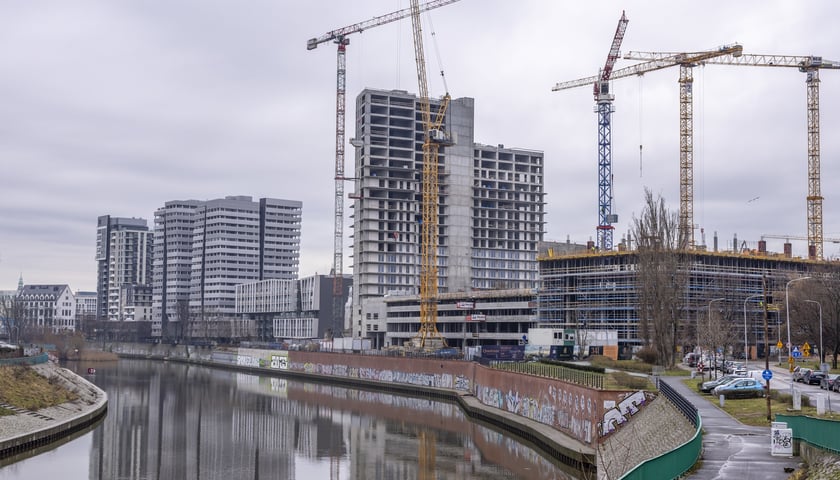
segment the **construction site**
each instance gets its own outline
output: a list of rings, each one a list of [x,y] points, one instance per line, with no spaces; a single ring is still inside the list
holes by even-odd
[[[744,337],[740,347],[763,355],[766,340],[774,346],[782,340],[781,323],[772,321],[765,331],[758,303],[748,301],[769,292],[779,292],[793,279],[838,275],[840,264],[825,259],[824,243],[837,241],[823,235],[823,197],[821,192],[819,91],[821,70],[840,69],[840,63],[815,56],[750,54],[740,43],[730,43],[706,50],[675,52],[620,52],[630,19],[622,12],[602,68],[597,74],[555,84],[553,92],[583,87],[592,89],[597,119],[592,145],[597,155],[597,204],[589,207],[596,218],[593,240],[573,251],[545,248],[545,188],[543,151],[489,146],[474,142],[474,99],[429,98],[420,13],[458,1],[443,0],[424,3],[411,2],[411,7],[333,31],[308,41],[308,50],[328,41],[337,45],[334,277],[341,277],[345,182],[352,182],[354,284],[353,301],[346,319],[334,319],[348,336],[373,338],[378,347],[403,345],[416,350],[434,350],[449,346],[467,347],[472,336],[476,345],[523,343],[529,328],[617,331],[619,356],[628,358],[644,343],[639,332],[638,240],[631,231],[617,243],[613,236],[619,218],[615,208],[612,149],[613,82],[673,67],[679,70],[679,205],[671,248],[684,258],[688,280],[679,325],[679,349],[699,348],[702,319],[711,315],[710,301],[728,306],[719,313],[740,322],[733,312],[744,310]],[[804,187],[806,235],[765,235],[757,242],[732,240],[732,248],[719,248],[716,232],[713,247],[707,247],[704,231],[695,223],[694,164],[694,68],[707,65],[783,69],[801,72],[805,81],[807,130],[807,191]],[[400,90],[365,90],[357,97],[355,134],[349,142],[356,150],[353,176],[344,173],[346,53],[349,35],[408,17],[412,20],[419,95]],[[481,328],[470,329],[471,313],[453,305],[473,304],[477,295],[505,313],[482,327],[489,334],[480,342]],[[806,241],[807,257],[793,257],[791,241]],[[766,239],[785,239],[784,252],[768,252]],[[630,67],[615,68],[620,58],[634,62]]]

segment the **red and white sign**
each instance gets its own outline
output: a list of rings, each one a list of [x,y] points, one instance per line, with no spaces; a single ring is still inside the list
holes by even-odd
[[[486,321],[486,316],[483,314],[474,314],[470,315],[466,315],[466,320],[469,322],[482,322]]]

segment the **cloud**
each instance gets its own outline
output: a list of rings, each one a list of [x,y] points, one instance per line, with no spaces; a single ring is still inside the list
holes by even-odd
[[[4,179],[0,207],[0,288],[13,288],[21,271],[28,282],[69,283],[75,289],[95,289],[95,226],[98,215],[142,217],[152,222],[153,212],[169,199],[215,199],[228,195],[287,198],[304,202],[300,275],[329,272],[333,249],[336,49],[330,42],[307,52],[306,39],[407,6],[407,2],[278,2],[263,0],[241,3],[193,0],[134,2],[7,2],[0,6],[0,165]],[[596,74],[603,63],[622,8],[630,19],[622,51],[698,51],[738,40],[747,52],[840,57],[832,30],[813,28],[813,18],[838,18],[840,5],[828,0],[800,3],[750,0],[740,3],[736,13],[729,2],[708,2],[702,6],[665,0],[586,3],[490,0],[456,2],[423,16],[431,94],[444,93],[438,72],[444,68],[451,95],[476,98],[475,141],[546,151],[547,238],[583,242],[593,237],[597,216],[597,125],[589,88],[550,92],[555,83]],[[763,233],[805,235],[807,152],[804,75],[793,69],[766,69],[708,65],[695,69],[695,222],[706,231],[756,242]],[[676,67],[637,78],[617,79],[613,137],[614,206],[620,220],[615,232],[626,232],[634,214],[640,211],[644,186],[662,194],[673,209],[679,204],[679,105]],[[410,22],[406,20],[352,35],[347,51],[347,138],[352,137],[355,97],[364,87],[417,90]],[[822,186],[825,235],[840,236],[838,152],[840,141],[832,134],[840,123],[840,72],[821,72]],[[345,225],[345,271],[350,271],[350,220]],[[352,149],[348,147],[345,170],[352,171]]]

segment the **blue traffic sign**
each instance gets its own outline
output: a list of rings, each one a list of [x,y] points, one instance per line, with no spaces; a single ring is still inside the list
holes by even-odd
[[[801,358],[802,356],[802,352],[798,351],[799,350],[794,350],[793,353],[792,352],[794,358]]]
[[[768,369],[764,369],[762,373],[762,377],[767,381],[769,381],[771,379],[773,375],[771,370]]]

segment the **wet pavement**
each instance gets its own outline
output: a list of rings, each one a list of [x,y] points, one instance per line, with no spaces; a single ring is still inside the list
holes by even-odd
[[[703,450],[700,467],[686,478],[695,480],[727,479],[748,480],[787,480],[800,463],[800,457],[775,457],[770,454],[770,428],[745,426],[711,402],[710,397],[686,386],[679,377],[661,377],[661,381],[666,382],[697,407],[701,417],[703,426]]]

